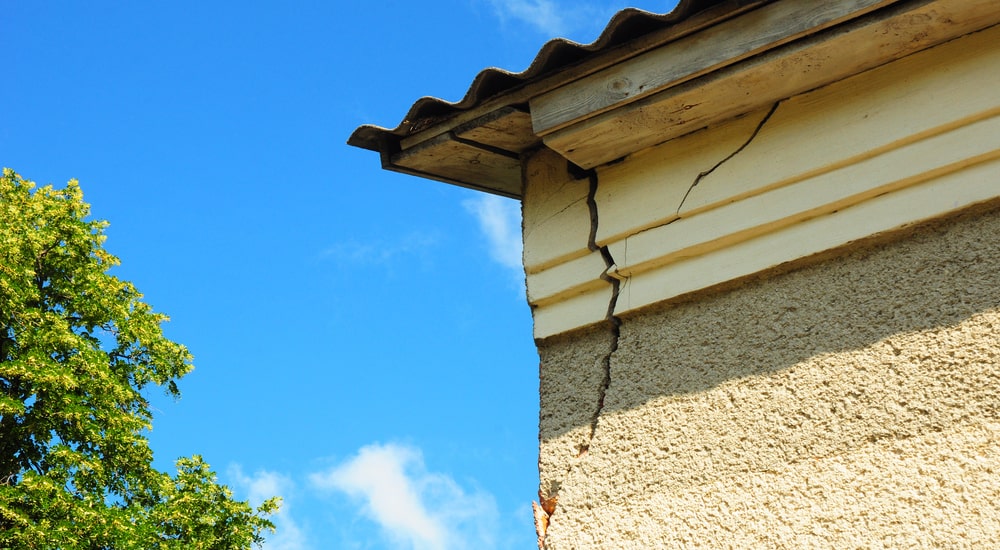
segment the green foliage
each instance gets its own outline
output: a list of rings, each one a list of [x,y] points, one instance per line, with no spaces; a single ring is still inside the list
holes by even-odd
[[[278,499],[271,499],[255,510],[246,502],[236,501],[200,457],[179,459],[175,477],[152,468],[152,453],[142,432],[151,427],[152,415],[142,390],[152,384],[178,397],[177,380],[192,369],[189,350],[165,338],[160,327],[167,317],[150,309],[134,286],[107,273],[119,260],[103,249],[105,222],[88,220],[89,208],[75,179],[62,190],[36,186],[5,168],[0,183],[0,548],[33,549],[232,549],[260,544],[264,531],[274,529],[267,517],[277,509]]]

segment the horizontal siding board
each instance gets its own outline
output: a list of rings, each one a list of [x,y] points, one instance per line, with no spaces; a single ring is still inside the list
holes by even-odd
[[[709,130],[694,133],[633,155],[626,161],[597,168],[599,183],[595,199],[600,216],[596,243],[603,245],[633,233],[668,223],[678,217],[677,212],[699,174],[712,166],[738,148],[752,133],[765,113],[761,111],[723,123]]]
[[[561,263],[536,273],[527,275],[527,290],[529,303],[534,306],[541,306],[565,299],[571,296],[589,292],[595,289],[605,287],[608,283],[601,280],[601,276],[606,270],[606,265],[601,253],[594,251],[585,256]]]
[[[627,157],[622,162],[599,168],[596,195],[598,245],[606,245],[615,264],[613,274],[622,281],[615,313],[621,314],[763,271],[866,238],[950,214],[984,201],[1000,201],[1000,76],[1000,27],[993,27],[782,102],[776,110],[760,110]],[[603,321],[598,295],[606,298],[610,284],[600,279],[602,266],[593,252],[591,256],[555,255],[528,274],[529,294],[536,319],[536,338]],[[568,196],[554,200],[567,180],[555,153],[548,150],[549,196],[527,194],[525,212],[534,198],[542,198],[533,214],[541,219],[557,214],[572,201]],[[565,233],[578,251],[587,225],[584,221],[583,188],[576,188],[576,224]],[[691,188],[698,175],[719,164],[717,168]]]
[[[980,203],[995,201],[1000,197],[1000,159],[971,166],[963,170],[863,202],[848,208],[822,216],[721,249],[641,273],[628,279],[617,301],[616,314],[620,315],[651,304],[714,286],[866,238],[958,212]],[[617,243],[612,249],[612,254],[623,253],[624,243]]]
[[[544,307],[533,308],[534,336],[537,340],[575,329],[596,324],[606,320],[610,301],[612,296],[612,286],[605,284],[604,286],[588,292],[572,296],[564,300],[550,304]]]
[[[529,183],[526,188],[522,211],[523,215],[524,265],[528,276],[558,264],[591,254],[588,245],[591,223],[590,209],[587,200],[590,185],[588,179],[578,179],[568,172],[566,160],[550,150],[542,149],[525,158],[525,178]]]
[[[906,56],[956,37],[1000,23],[1000,5],[994,0],[941,0],[913,8],[911,3],[899,4],[819,34],[810,36],[614,110],[584,120],[544,136],[544,143],[580,166],[590,168],[621,158],[631,153],[720,122]]]
[[[1000,47],[1000,29],[992,29],[959,41],[951,42],[783,102],[748,147],[700,182],[685,200],[681,216],[840,168],[989,116],[1000,104]],[[825,125],[821,133],[814,132],[803,119],[838,122]],[[929,65],[936,67],[934,71],[922,70]]]
[[[731,203],[673,223],[638,233],[626,239],[627,257],[616,258],[620,272],[626,276],[680,259],[697,256],[816,217],[832,213],[877,197],[982,163],[1000,158],[1000,115],[989,118],[934,137],[905,146],[822,175]],[[996,191],[1000,195],[1000,176]],[[905,211],[905,202],[899,205]]]

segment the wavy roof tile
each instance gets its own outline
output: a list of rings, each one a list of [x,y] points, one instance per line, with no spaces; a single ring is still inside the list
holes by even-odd
[[[387,142],[393,142],[434,125],[451,117],[479,106],[485,101],[537,79],[598,55],[641,37],[666,29],[700,12],[718,6],[726,13],[734,13],[749,5],[761,5],[762,0],[681,0],[674,10],[660,15],[633,8],[627,8],[615,14],[595,42],[586,45],[559,38],[545,43],[528,68],[521,72],[515,73],[496,68],[486,68],[475,77],[468,91],[460,101],[450,102],[434,97],[424,97],[417,100],[397,127],[392,129],[371,125],[359,126],[350,137],[347,144],[383,153]]]

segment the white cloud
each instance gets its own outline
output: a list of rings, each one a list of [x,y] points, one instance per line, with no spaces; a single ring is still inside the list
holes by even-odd
[[[283,496],[283,501],[280,510],[270,518],[276,527],[276,532],[267,536],[267,540],[263,547],[266,550],[305,550],[309,547],[306,541],[305,533],[291,515],[291,502],[289,496],[294,491],[294,484],[290,479],[280,474],[263,470],[258,471],[251,475],[246,475],[239,465],[233,465],[227,470],[228,475],[253,506],[258,506],[265,500],[274,496]]]
[[[551,37],[564,35],[569,29],[565,20],[561,13],[565,12],[557,3],[551,0],[491,0],[497,15],[503,23],[512,19],[532,26],[543,34]]]
[[[446,474],[427,472],[420,450],[413,447],[391,444],[373,444],[361,448],[356,456],[329,470],[309,476],[314,487],[342,492],[361,504],[361,513],[378,524],[385,534],[403,547],[418,550],[446,550],[464,548],[495,548],[497,512],[493,496],[482,492],[468,493]]]
[[[630,1],[618,0],[586,0],[571,2],[564,0],[488,0],[502,26],[512,22],[524,24],[541,34],[543,38],[565,37],[581,43],[589,43],[596,39],[615,13],[627,7],[635,7],[656,13],[667,13],[676,6],[676,0],[634,0]]]
[[[522,267],[522,256],[521,221],[520,205],[517,201],[500,197],[495,195],[484,194],[476,198],[463,201],[463,206],[476,217],[481,229],[489,240],[491,257],[502,266],[516,270],[520,275]]]

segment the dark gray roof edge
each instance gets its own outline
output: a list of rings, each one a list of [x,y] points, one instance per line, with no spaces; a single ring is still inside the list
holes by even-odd
[[[391,143],[417,130],[428,127],[459,113],[474,108],[490,98],[508,91],[542,75],[548,74],[629,41],[653,32],[662,30],[727,0],[681,0],[671,12],[657,14],[634,8],[627,8],[616,13],[596,40],[586,46],[560,37],[545,43],[528,68],[518,74],[496,68],[487,68],[478,73],[463,98],[455,103],[432,97],[423,97],[417,100],[397,127],[390,129],[374,125],[362,125],[355,129],[346,143],[354,146],[378,152],[386,150],[387,142]]]

